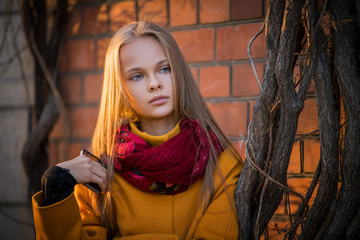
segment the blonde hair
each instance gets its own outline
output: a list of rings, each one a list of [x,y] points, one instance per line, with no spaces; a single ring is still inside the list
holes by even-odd
[[[174,101],[176,121],[182,118],[198,119],[203,129],[211,129],[217,137],[224,148],[229,150],[239,158],[237,153],[229,141],[217,125],[204,100],[200,92],[192,74],[176,42],[169,32],[157,25],[153,23],[145,21],[140,21],[126,25],[115,33],[110,43],[106,54],[104,72],[104,77],[98,118],[92,140],[92,151],[98,156],[105,153],[111,158],[114,144],[114,135],[117,128],[125,121],[138,121],[139,119],[137,115],[131,107],[128,101],[120,69],[120,64],[119,51],[123,45],[143,37],[151,37],[158,41],[170,65],[174,87],[175,103]],[[218,168],[218,156],[213,145],[211,143],[210,154],[210,158],[208,162],[201,192],[201,198],[205,208],[207,203],[213,194],[214,171]],[[105,196],[99,197],[95,197],[95,201],[99,215],[108,229],[113,232],[116,226],[111,210],[110,191]],[[110,183],[113,175],[113,167],[111,159],[107,159],[109,183]]]

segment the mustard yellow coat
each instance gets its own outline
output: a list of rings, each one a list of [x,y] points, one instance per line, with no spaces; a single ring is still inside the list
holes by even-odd
[[[220,239],[232,240],[238,238],[238,229],[236,212],[234,207],[233,198],[235,187],[242,167],[241,163],[225,150],[219,157],[220,168],[225,181],[226,191],[222,179],[219,174],[215,174],[214,183],[214,195],[205,212],[199,203],[199,196],[203,181],[203,178],[191,185],[187,191],[174,195],[163,195],[144,192],[127,183],[120,175],[116,173],[111,184],[111,197],[119,233],[114,239],[121,240],[150,240],[209,239],[213,240]],[[64,200],[49,206],[41,207],[43,196],[42,191],[35,194],[32,199],[33,205],[34,220],[36,231],[36,239],[78,240],[83,239],[106,239],[106,230],[102,223],[95,215],[91,205],[90,196],[92,192],[82,185],[78,184],[72,194]],[[167,134],[160,136],[151,136],[131,125],[131,130],[153,146],[157,146],[179,133],[179,124]],[[230,197],[232,203],[228,202]]]

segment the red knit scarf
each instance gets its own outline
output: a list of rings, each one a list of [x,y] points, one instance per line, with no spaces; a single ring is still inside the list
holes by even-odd
[[[209,157],[209,142],[204,131],[199,124],[198,120],[183,119],[180,123],[180,133],[158,146],[153,148],[140,137],[130,132],[129,127],[124,125],[118,130],[116,134],[114,167],[122,176],[129,183],[142,190],[147,192],[167,194],[175,194],[185,191],[191,184],[195,182],[205,174],[206,167]],[[208,130],[210,137],[218,155],[224,150],[215,135],[212,131]]]

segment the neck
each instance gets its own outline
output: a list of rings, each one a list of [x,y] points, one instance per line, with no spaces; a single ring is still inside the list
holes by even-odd
[[[177,123],[175,119],[171,118],[169,119],[156,120],[148,119],[141,119],[140,121],[141,131],[148,133],[150,135],[156,136],[160,136],[165,134],[169,132],[175,127]]]

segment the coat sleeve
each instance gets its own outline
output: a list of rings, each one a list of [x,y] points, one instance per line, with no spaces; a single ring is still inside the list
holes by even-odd
[[[98,239],[107,239],[107,234],[106,229],[101,222],[96,216],[89,204],[89,194],[83,191],[79,192],[75,191],[71,195],[59,202],[48,206],[41,206],[43,201],[43,193],[39,192],[33,196],[32,200],[33,206],[34,221],[36,232],[36,239],[39,240],[47,239],[56,240],[71,239],[75,240]]]
[[[234,202],[234,194],[237,182],[242,168],[242,164],[240,160],[232,155],[228,149],[220,155],[219,164],[222,175],[217,172],[214,177],[214,195],[209,204],[205,212],[201,211],[197,216],[196,224],[192,224],[194,235],[188,239],[210,239],[214,240],[217,239],[232,240],[238,239],[238,224],[236,210]]]

